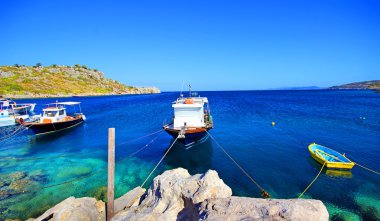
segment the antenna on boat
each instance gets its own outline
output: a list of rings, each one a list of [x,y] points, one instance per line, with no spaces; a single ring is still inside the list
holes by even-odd
[[[180,97],[182,98],[183,96],[183,92],[182,94],[184,84],[184,80],[183,80],[180,93]]]

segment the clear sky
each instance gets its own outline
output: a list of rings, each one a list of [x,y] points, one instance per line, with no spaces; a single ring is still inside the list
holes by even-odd
[[[300,86],[328,86],[356,81],[380,79],[380,0],[314,0],[244,1],[200,0],[146,1],[142,0],[108,1],[83,0],[41,1],[0,0],[0,65],[26,64],[33,65],[40,61],[43,65],[59,64],[72,65],[79,63],[105,72],[106,76],[129,85],[144,86],[156,86],[165,91],[180,90],[183,82],[192,84],[194,90],[242,90]]]

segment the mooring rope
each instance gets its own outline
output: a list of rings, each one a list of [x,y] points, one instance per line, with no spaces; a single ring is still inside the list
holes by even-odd
[[[10,134],[4,136],[0,138],[0,143],[1,143],[8,140],[10,138],[28,129],[28,128],[23,127],[25,126],[19,126],[19,128],[18,128]]]
[[[139,186],[141,187],[145,186],[144,185],[148,180],[153,173],[157,168],[159,165],[169,152],[170,150],[174,145],[178,139],[178,135],[177,137],[171,145],[167,150],[163,156],[151,172],[142,184],[142,185]]]
[[[326,161],[321,168],[319,172],[315,178],[313,180],[306,188],[299,196],[298,198],[301,198],[304,194],[311,186],[317,179],[320,175],[324,168],[326,164]]]
[[[55,158],[61,158],[73,156],[84,155],[89,153],[70,153],[68,154],[56,155],[52,156],[42,157],[27,157],[29,158],[16,157],[0,156],[0,159],[11,160],[23,161],[34,160],[41,160]],[[158,133],[159,135],[153,139],[148,143],[144,145],[144,146],[133,153],[131,154],[132,156],[136,154],[144,149],[156,140],[160,135],[160,133],[158,132],[162,132],[164,130],[160,130],[155,132],[129,141],[119,144],[115,145],[117,147],[125,144],[131,142],[131,141],[140,139],[144,137],[148,137]],[[125,158],[127,158],[131,157],[129,154],[129,156]]]
[[[138,140],[142,139],[143,138],[148,137],[163,131],[165,129],[161,129],[159,130],[146,135],[136,138],[132,139],[122,143],[121,143],[116,146],[120,146],[125,144],[128,143]]]
[[[368,168],[355,162],[356,165],[363,168],[364,169],[365,169],[378,175],[380,175],[380,172],[378,172],[374,170]]]
[[[136,155],[136,154],[140,152],[146,148],[150,145],[155,142],[155,140],[162,134],[159,134],[149,142],[136,151],[130,154],[125,158],[121,160],[115,161],[117,162],[121,162],[128,159],[129,158]]]
[[[28,126],[22,125],[15,131],[9,136],[7,135],[2,138],[1,137],[0,143],[4,142],[5,141],[6,141],[12,137],[13,137],[26,130],[27,130],[35,124],[37,123],[32,123]],[[19,130],[21,129],[19,128],[23,128],[23,130]],[[16,132],[18,133],[15,133]]]
[[[255,181],[240,165],[233,159],[231,155],[227,153],[227,152],[215,139],[208,131],[206,131],[209,135],[214,141],[223,152],[232,160],[235,164],[250,180],[260,189],[261,193],[264,198],[270,198],[270,194]]]

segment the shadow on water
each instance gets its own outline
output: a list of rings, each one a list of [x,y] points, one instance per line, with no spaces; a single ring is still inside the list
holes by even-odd
[[[71,133],[78,132],[83,128],[80,127],[83,127],[83,122],[82,124],[75,126],[71,128],[65,129],[63,130],[50,133],[38,135],[35,135],[30,131],[30,134],[35,136],[33,137],[35,138],[31,139],[32,144],[33,142],[38,143],[49,143],[49,142],[57,140],[57,137],[59,140],[59,138]]]
[[[80,134],[82,129],[83,132],[83,124],[81,124],[74,127],[63,130],[45,134],[37,135],[35,135],[32,131],[28,131],[29,137],[30,137],[29,141],[30,143],[29,152],[30,154],[47,151],[54,151],[55,147],[58,150],[62,150],[62,146],[57,144],[61,143],[61,140],[67,139],[67,136],[70,135],[75,134],[77,137],[79,132]]]
[[[174,144],[172,148],[165,159],[167,165],[174,168],[181,167],[187,169],[191,175],[192,174],[199,173],[207,171],[211,167],[212,149],[211,140],[208,138],[203,142],[193,146],[190,148],[186,147],[182,144],[178,142]]]

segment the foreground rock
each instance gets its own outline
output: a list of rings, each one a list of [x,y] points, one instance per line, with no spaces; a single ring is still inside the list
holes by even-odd
[[[231,189],[219,178],[217,172],[210,170],[204,174],[199,174],[191,176],[186,169],[179,168],[173,170],[167,171],[153,180],[153,183],[141,202],[138,206],[127,208],[123,211],[115,215],[113,219],[114,221],[123,220],[197,220],[199,217],[196,205],[207,199],[231,197],[232,193]]]
[[[146,191],[142,188],[138,187],[130,191],[120,198],[115,200],[115,214],[112,220],[115,221],[138,220],[154,221],[187,220],[278,220],[295,220],[304,221],[313,220],[324,221],[329,219],[329,215],[326,208],[321,201],[308,199],[309,200],[299,199],[284,200],[270,199],[259,199],[243,197],[234,197],[230,188],[219,177],[216,171],[210,170],[204,174],[190,175],[186,169],[179,168],[167,171],[155,178],[150,188]],[[41,220],[48,217],[48,220],[105,220],[104,203],[91,198],[83,198],[77,199],[70,197],[56,206],[46,212],[36,220]]]
[[[261,199],[242,197],[228,197],[230,198],[218,199],[209,199],[202,203],[199,208],[200,214],[200,220],[275,220],[298,220],[302,221],[307,220],[328,220],[329,216],[326,208],[320,200],[313,200],[293,199],[289,200]]]
[[[112,221],[139,220],[244,220],[298,220],[302,221],[313,220],[328,220],[329,216],[326,208],[320,200],[305,200],[301,199],[285,200],[271,200],[240,197],[233,197],[231,189],[220,179],[216,171],[210,170],[204,174],[199,174],[191,176],[185,169],[180,168],[164,172],[162,175],[155,177],[152,185],[145,195],[141,196],[139,205],[127,207],[113,217]]]
[[[56,221],[101,221],[105,220],[105,206],[104,202],[95,200],[97,199],[87,197],[79,198],[69,197],[52,208],[48,210],[42,215],[36,219],[30,219],[27,221],[40,221],[44,220],[45,221],[49,220]]]

